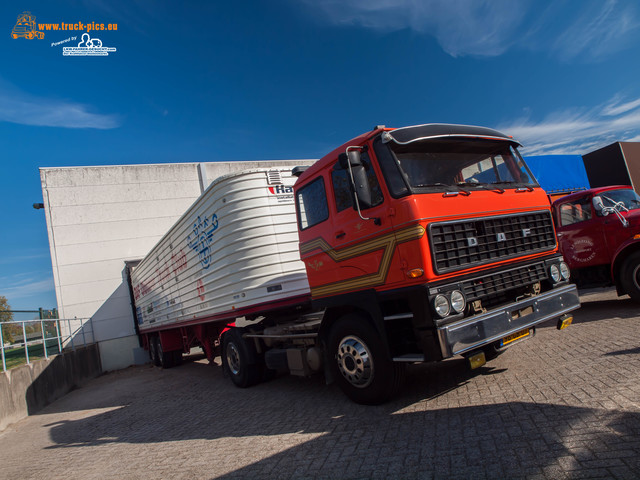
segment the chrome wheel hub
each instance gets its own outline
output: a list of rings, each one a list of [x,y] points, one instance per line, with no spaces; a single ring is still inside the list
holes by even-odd
[[[237,346],[233,343],[228,343],[226,351],[226,356],[227,364],[230,370],[233,375],[237,375],[240,371],[240,357],[239,352]]]
[[[359,388],[364,388],[372,383],[374,372],[373,360],[367,346],[362,340],[355,336],[346,336],[340,341],[336,357],[339,370],[343,377],[353,386]]]

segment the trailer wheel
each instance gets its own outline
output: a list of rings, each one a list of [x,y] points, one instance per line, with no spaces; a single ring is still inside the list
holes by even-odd
[[[178,366],[182,364],[183,358],[182,351],[178,350],[176,350],[172,352],[173,356],[173,364],[174,366]]]
[[[152,364],[156,366],[161,366],[161,364],[158,355],[158,337],[150,337],[148,341],[149,341],[149,353]]]
[[[223,344],[222,357],[223,367],[226,373],[235,385],[241,388],[245,388],[257,384],[261,380],[264,368],[257,358],[257,354],[252,344],[246,341],[242,337],[240,329],[232,328],[225,333],[223,337]]]
[[[158,359],[158,366],[164,369],[172,368],[174,365],[174,351],[166,352],[163,351],[161,341],[159,337],[156,337],[156,352]]]
[[[329,352],[331,360],[330,366],[333,376],[344,393],[353,401],[357,403],[370,405],[383,403],[392,397],[398,391],[404,377],[405,364],[395,363],[387,357],[382,340],[370,322],[365,317],[350,314],[340,319],[333,327],[329,335]]]
[[[622,266],[621,273],[621,277],[620,275],[622,285],[627,294],[636,302],[640,302],[640,251],[632,254],[627,258]]]

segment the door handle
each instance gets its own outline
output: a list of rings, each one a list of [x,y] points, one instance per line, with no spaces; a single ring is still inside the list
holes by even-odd
[[[335,236],[337,238],[335,239],[340,239],[344,237],[345,237],[346,233],[343,231],[339,231],[341,232],[337,232]]]

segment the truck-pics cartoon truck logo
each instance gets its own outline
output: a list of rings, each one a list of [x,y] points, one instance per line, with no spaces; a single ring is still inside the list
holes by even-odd
[[[37,18],[28,11],[24,11],[17,17],[17,21],[12,30],[11,37],[15,39],[22,37],[29,39],[35,39],[33,38],[44,39],[44,32],[38,31],[35,21]]]

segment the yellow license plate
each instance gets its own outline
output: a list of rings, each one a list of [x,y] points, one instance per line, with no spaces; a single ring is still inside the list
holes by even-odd
[[[504,346],[517,340],[526,337],[530,335],[530,331],[529,329],[525,329],[520,331],[519,331],[505,337],[501,340],[501,346]]]

